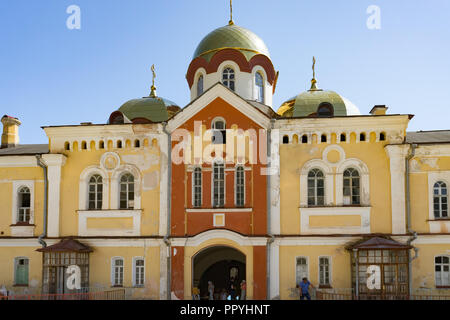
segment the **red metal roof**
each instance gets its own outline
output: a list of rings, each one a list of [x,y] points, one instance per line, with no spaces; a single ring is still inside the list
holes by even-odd
[[[43,248],[38,249],[35,251],[44,252],[90,252],[94,251],[88,246],[83,244],[76,240],[70,238],[68,239],[64,239],[60,241],[60,242],[50,246]]]

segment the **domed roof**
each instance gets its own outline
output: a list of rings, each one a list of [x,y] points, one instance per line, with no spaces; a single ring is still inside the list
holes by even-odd
[[[238,26],[232,23],[231,24],[219,28],[211,32],[206,36],[202,40],[195,51],[193,58],[194,59],[200,56],[204,57],[208,61],[218,51],[224,49],[236,49],[243,53],[249,61],[254,55],[261,54],[265,55],[270,58],[269,50],[261,38],[249,30]]]
[[[150,96],[137,99],[133,99],[126,102],[116,111],[112,113],[109,119],[109,124],[132,123],[143,123],[162,122],[167,120],[180,110],[182,109],[172,101],[155,96]]]
[[[169,107],[175,107],[179,108],[175,103],[169,100],[163,98],[157,97],[144,97],[139,99],[133,99],[126,102],[119,108],[119,111],[123,113],[128,119],[132,121],[135,119],[146,119],[152,122],[158,122],[165,121],[170,118],[173,113],[173,109],[177,109]]]

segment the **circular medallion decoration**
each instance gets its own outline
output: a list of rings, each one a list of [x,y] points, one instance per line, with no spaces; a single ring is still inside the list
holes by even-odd
[[[120,158],[118,154],[113,152],[108,152],[104,154],[103,155],[100,161],[100,163],[102,168],[108,171],[112,171],[116,169],[120,164]]]

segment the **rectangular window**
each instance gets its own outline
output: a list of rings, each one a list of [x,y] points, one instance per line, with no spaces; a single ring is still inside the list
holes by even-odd
[[[303,278],[308,277],[308,269],[307,258],[305,257],[298,257],[296,260],[296,284],[299,285]]]
[[[243,167],[237,167],[236,172],[236,206],[243,207],[245,204],[245,171]]]
[[[324,286],[329,286],[330,284],[330,258],[328,257],[320,257],[319,260],[319,285]]]
[[[123,286],[123,279],[124,267],[124,263],[123,259],[114,259],[113,262],[113,268],[112,272],[113,274],[113,278],[112,285],[115,286]]]
[[[202,173],[201,168],[195,168],[193,172],[192,182],[193,184],[193,203],[194,207],[201,207],[202,205]]]
[[[213,175],[213,206],[216,207],[223,207],[224,205],[224,182],[225,184],[224,175],[224,164],[220,163],[216,163],[214,164]]]
[[[14,280],[15,285],[27,286],[28,284],[29,263],[29,260],[26,258],[17,258],[15,261],[15,282]]]
[[[135,275],[134,282],[134,286],[139,286],[137,287],[144,286],[145,278],[145,263],[144,259],[139,258],[134,261],[134,269]]]
[[[446,256],[440,256],[435,258],[435,283],[436,287],[449,287],[450,285],[450,257]]]

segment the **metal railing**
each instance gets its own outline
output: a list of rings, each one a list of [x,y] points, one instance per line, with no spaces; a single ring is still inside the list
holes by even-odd
[[[20,295],[0,296],[0,300],[125,300],[125,289],[119,289],[117,290],[104,291],[92,292],[70,293],[62,294],[26,294]]]
[[[450,294],[446,293],[422,294],[405,295],[388,293],[380,294],[370,294],[360,293],[358,297],[354,294],[353,290],[349,289],[348,292],[342,292],[331,290],[322,290],[318,289],[316,292],[316,299],[319,300],[450,300]]]

